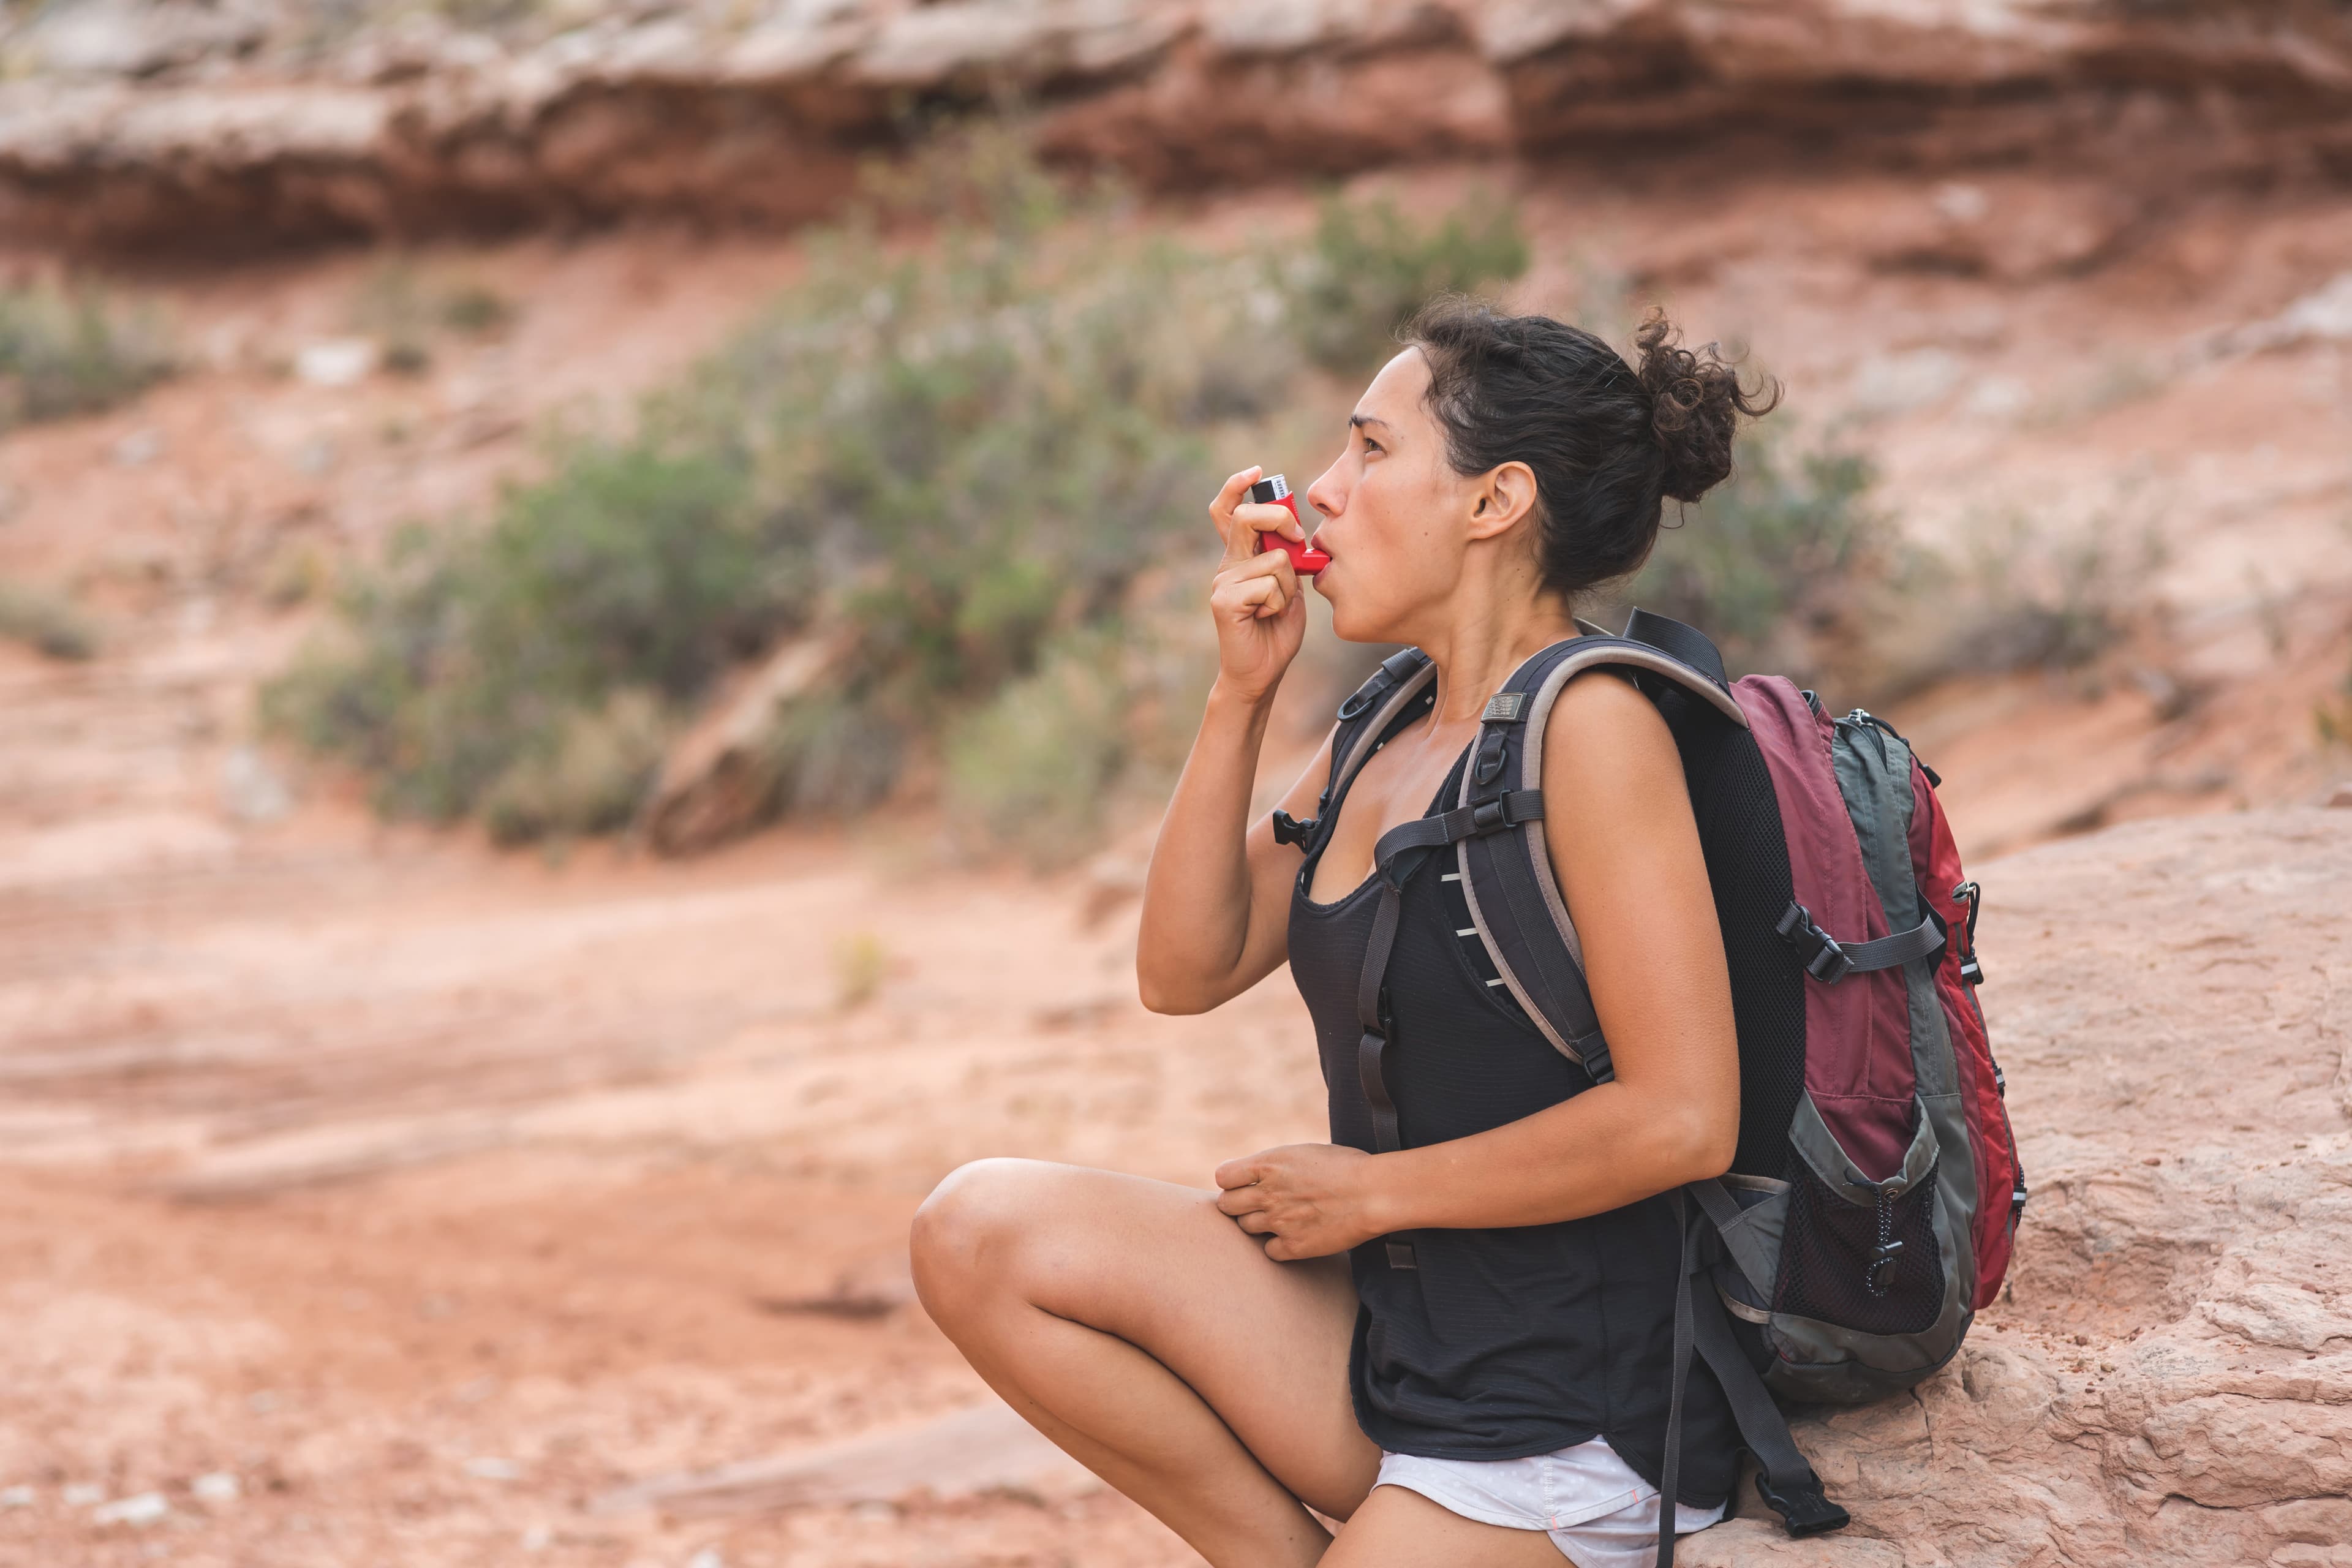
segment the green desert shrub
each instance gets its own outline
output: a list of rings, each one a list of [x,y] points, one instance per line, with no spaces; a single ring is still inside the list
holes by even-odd
[[[518,765],[553,769],[577,741],[573,722],[632,689],[674,708],[692,701],[723,668],[756,647],[789,616],[789,589],[772,572],[741,467],[706,455],[675,456],[646,446],[584,443],[568,452],[547,481],[509,490],[483,527],[404,531],[380,568],[359,574],[342,591],[341,624],[265,691],[265,716],[319,752],[350,760],[374,775],[378,805],[391,813],[446,819],[471,814]],[[532,811],[509,809],[507,836],[524,837]],[[530,799],[544,791],[515,784]]]
[[[124,306],[95,289],[37,286],[0,289],[0,427],[95,413],[125,402],[171,373],[173,363],[161,328],[151,312]]]
[[[2147,582],[2164,564],[2165,550],[2154,531],[2132,535],[2115,516],[2102,513],[2074,529],[2012,515],[1972,526],[1947,583],[1947,602],[1937,621],[1939,662],[1943,667],[1995,672],[2026,668],[2071,671],[2091,664],[2128,635],[2147,601]]]
[[[377,342],[385,367],[397,374],[418,374],[431,367],[436,336],[445,331],[480,338],[509,325],[516,314],[516,307],[504,295],[476,280],[451,280],[437,277],[407,256],[393,255],[372,266],[354,290],[350,304],[351,325]]]
[[[1529,264],[1529,249],[1514,205],[1474,195],[1432,226],[1420,226],[1388,199],[1352,203],[1334,195],[1322,206],[1310,245],[1279,270],[1292,327],[1306,353],[1318,364],[1340,374],[1371,370],[1395,352],[1394,332],[1426,301],[1436,295],[1473,292],[1486,285],[1517,279]]]
[[[1691,507],[1669,508],[1652,558],[1622,596],[1628,603],[1699,626],[1717,641],[1730,664],[1745,668],[1765,661],[1803,675],[1815,658],[1805,634],[1824,630],[1851,611],[1858,567],[1873,560],[1883,540],[1868,499],[1875,476],[1870,461],[1852,450],[1832,447],[1797,452],[1758,434],[1741,439],[1732,476]]]
[[[490,784],[483,799],[482,816],[494,839],[509,844],[611,832],[628,825],[660,765],[668,732],[667,708],[656,695],[641,688],[616,691],[597,710],[575,709],[565,712],[546,743],[520,756]]]
[[[1084,850],[1102,825],[1125,763],[1129,742],[1119,647],[1106,633],[1061,646],[1031,674],[1007,684],[992,701],[953,726],[948,737],[946,755],[952,815],[981,839],[1013,847],[1040,867],[1052,867]]]
[[[384,810],[446,818],[480,814],[508,840],[619,824],[656,771],[649,748],[709,699],[722,672],[786,637],[818,637],[837,650],[823,683],[782,701],[754,750],[755,790],[778,811],[852,811],[888,799],[912,778],[943,778],[952,815],[981,838],[1023,842],[1044,827],[1079,842],[1113,792],[1170,771],[1177,688],[1192,692],[1198,660],[1146,631],[1156,570],[1186,546],[1209,546],[1201,510],[1222,472],[1211,447],[1257,440],[1297,396],[1299,369],[1355,355],[1433,292],[1517,272],[1526,251],[1507,210],[1418,227],[1391,207],[1327,204],[1309,265],[1271,280],[1262,254],[1211,255],[1128,220],[1114,194],[1070,187],[1043,173],[1015,135],[987,129],[956,135],[868,179],[866,204],[851,219],[811,237],[808,272],[712,354],[646,402],[633,435],[562,447],[547,479],[509,491],[485,524],[417,532],[345,588],[337,624],[268,693],[268,710],[282,729],[371,773]]]
[[[53,658],[79,661],[96,657],[100,641],[95,623],[68,598],[59,593],[28,584],[0,582],[0,637],[26,645]]]

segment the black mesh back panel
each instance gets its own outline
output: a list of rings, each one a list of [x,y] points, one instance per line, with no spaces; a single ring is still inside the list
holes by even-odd
[[[1777,801],[1763,758],[1751,735],[1678,689],[1653,681],[1647,686],[1668,721],[1681,752],[1726,945],[1741,1060],[1741,1126],[1733,1171],[1775,1178],[1790,1175],[1789,1128],[1803,1087],[1805,1051],[1804,974],[1774,929],[1792,898],[1790,864]]]

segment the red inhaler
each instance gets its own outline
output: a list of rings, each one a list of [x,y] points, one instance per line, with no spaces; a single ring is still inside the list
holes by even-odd
[[[1329,565],[1330,556],[1307,542],[1292,541],[1277,533],[1259,532],[1256,539],[1260,552],[1278,549],[1287,554],[1297,572],[1312,576]],[[1283,505],[1298,517],[1297,500],[1282,474],[1274,474],[1249,486],[1245,499],[1253,503]]]

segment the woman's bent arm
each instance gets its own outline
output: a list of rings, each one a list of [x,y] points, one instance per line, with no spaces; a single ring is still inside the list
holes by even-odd
[[[1260,472],[1253,467],[1229,478],[1210,509],[1226,548],[1209,593],[1219,652],[1219,670],[1202,724],[1157,841],[1146,883],[1137,958],[1139,993],[1146,1006],[1161,1013],[1204,1012],[1255,984],[1286,956],[1286,897],[1295,858],[1273,840],[1269,823],[1248,823],[1259,755],[1276,689],[1302,643],[1306,620],[1303,590],[1290,560],[1279,551],[1257,551],[1259,532],[1300,536],[1298,521],[1283,506],[1246,503],[1244,493]],[[1316,793],[1317,766],[1312,765],[1282,802],[1285,808],[1304,816]]]
[[[1298,852],[1274,841],[1269,819],[1248,821],[1255,779],[1271,702],[1270,696],[1255,700],[1215,688],[1154,848],[1146,885],[1137,962],[1140,995],[1147,1007],[1164,1014],[1208,1011],[1256,983],[1286,959],[1289,883]],[[1328,742],[1281,804],[1296,816],[1308,815],[1328,755]]]

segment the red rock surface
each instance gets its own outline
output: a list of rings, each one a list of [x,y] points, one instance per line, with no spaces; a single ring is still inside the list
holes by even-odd
[[[194,0],[84,0],[11,16],[7,45],[22,73],[0,86],[0,190],[13,231],[121,245],[200,237],[228,246],[339,233],[391,236],[673,212],[708,220],[793,223],[834,208],[861,153],[896,140],[908,105],[957,106],[1018,95],[1037,107],[1047,147],[1164,186],[1349,172],[1429,158],[1577,154],[1622,162],[1677,148],[1916,169],[2042,163],[2126,177],[2341,180],[2352,172],[2352,27],[2338,6],[2245,0],[2183,7],[2094,0],[1881,3],[1877,0],[1682,0],[1572,5],[1528,0],[835,0],[833,4],[568,5],[510,9],[505,29],[467,31],[431,10],[351,6],[338,24],[294,4],[196,5]]]
[[[1282,976],[1213,1016],[1180,1021],[1142,1014],[1128,976],[1133,910],[1078,927],[1078,888],[961,877],[907,879],[823,843],[775,837],[691,868],[585,859],[541,870],[312,821],[303,831],[153,857],[137,875],[9,879],[0,1005],[10,1020],[0,1228],[10,1321],[0,1368],[11,1394],[0,1444],[0,1555],[26,1562],[233,1563],[680,1563],[707,1548],[736,1566],[956,1563],[1182,1564],[1189,1554],[1137,1510],[967,1415],[987,1394],[907,1300],[902,1227],[928,1184],[966,1157],[1014,1151],[1197,1182],[1223,1155],[1318,1131],[1321,1096],[1302,1009]],[[2135,824],[1984,863],[1987,1003],[2034,1191],[2011,1287],[1952,1367],[1906,1399],[1802,1422],[1800,1433],[1859,1522],[1837,1540],[1794,1546],[1745,1518],[1692,1542],[1690,1562],[2000,1568],[2065,1563],[2336,1564],[2352,1529],[2352,1064],[2347,1064],[2352,812],[2305,809]],[[833,945],[850,926],[887,942],[892,973],[867,1006],[836,1005]],[[107,1521],[102,1506],[153,1492],[161,1518]],[[908,1482],[927,1453],[948,1496]]]

